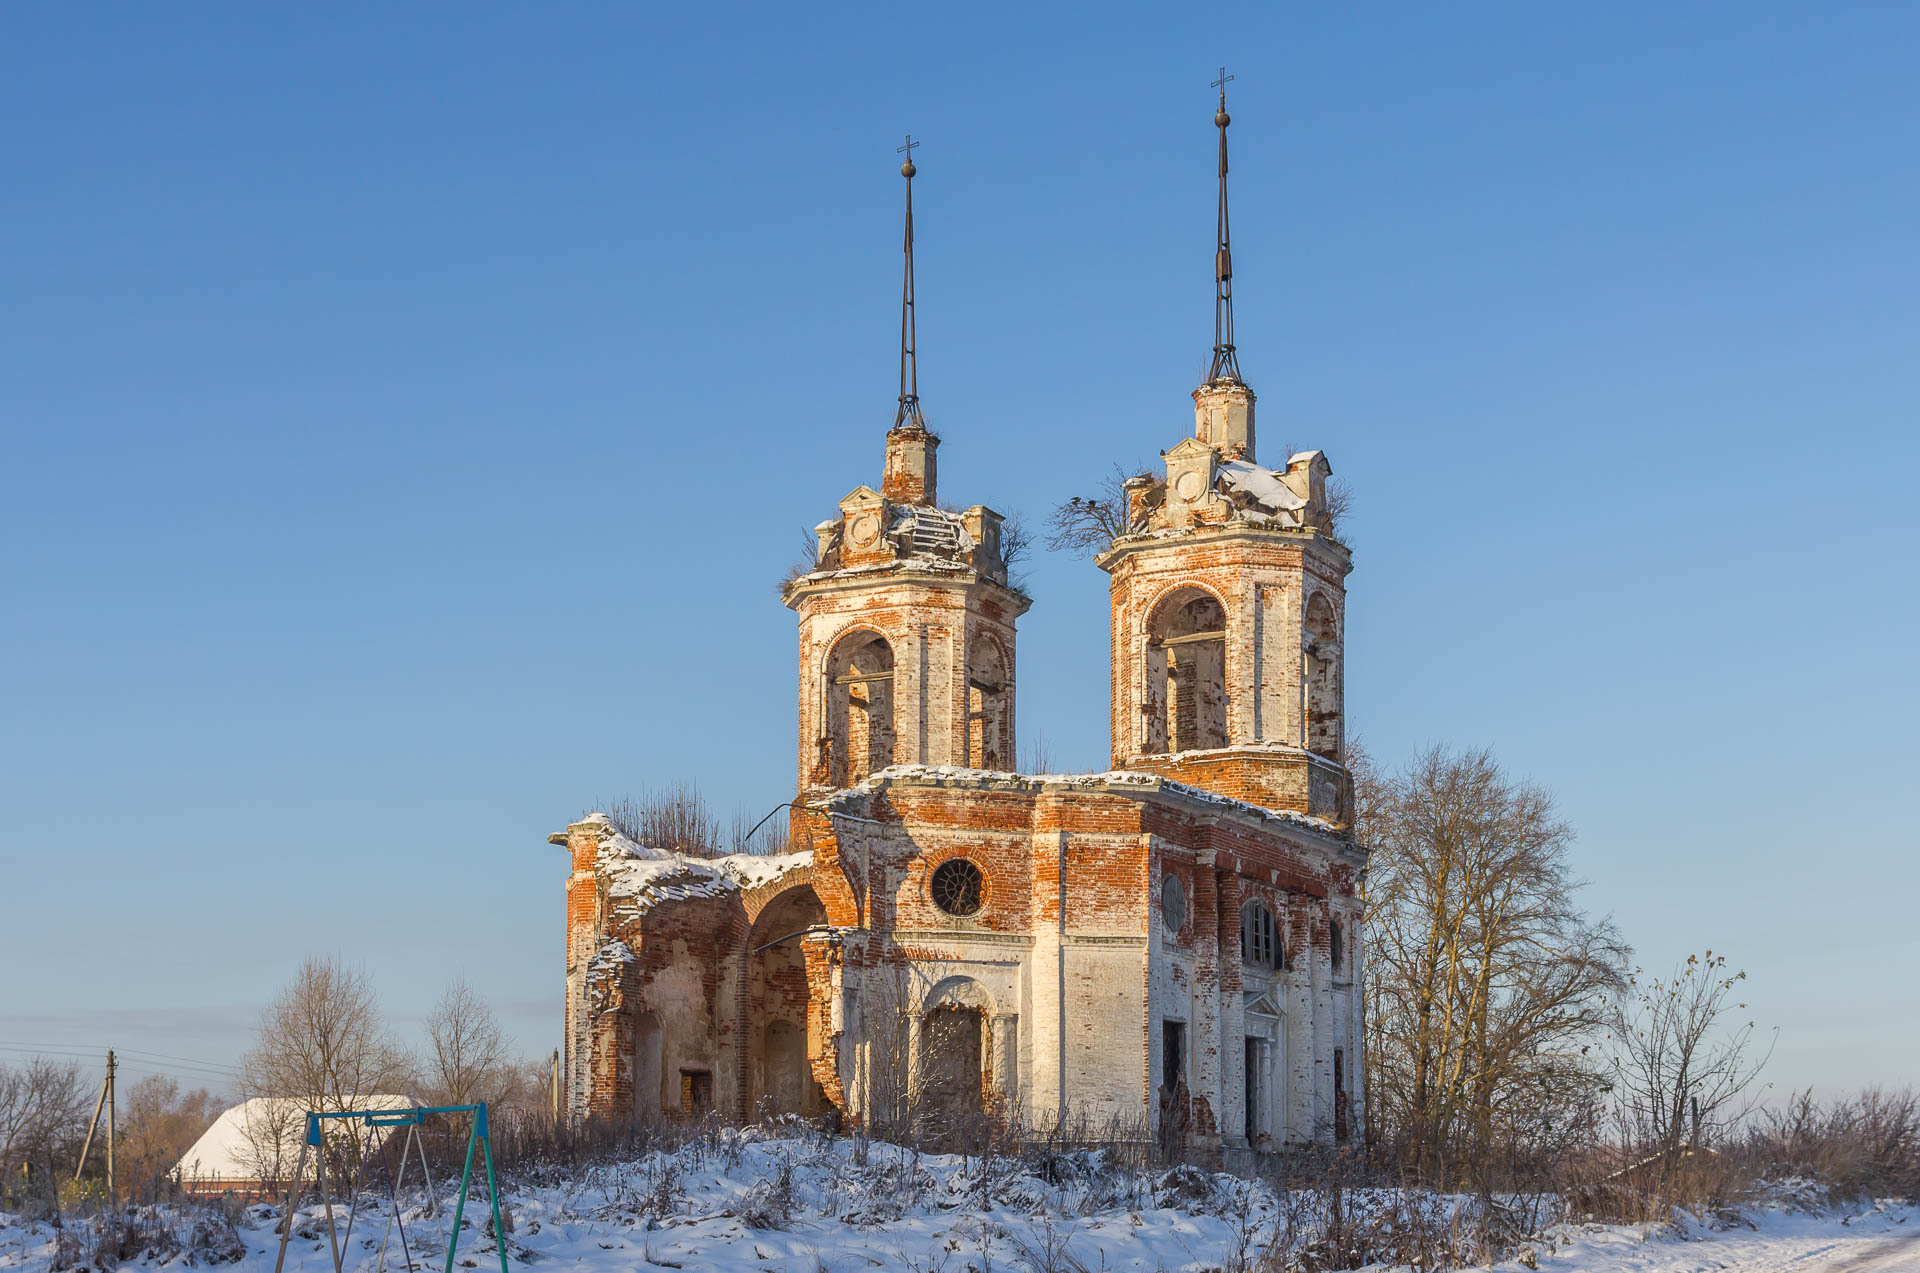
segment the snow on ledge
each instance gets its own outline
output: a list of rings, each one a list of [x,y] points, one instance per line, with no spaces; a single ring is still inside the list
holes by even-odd
[[[738,854],[724,856],[712,860],[711,864],[745,891],[775,883],[795,872],[810,870],[814,856],[810,849],[786,854],[772,855]]]
[[[854,798],[872,794],[893,783],[916,786],[973,786],[1041,792],[1062,790],[1158,792],[1341,839],[1348,837],[1328,820],[1290,810],[1274,809],[1218,794],[1147,771],[1115,770],[1091,773],[1025,775],[1007,771],[994,771],[942,765],[894,765],[877,772],[829,798],[826,805],[830,813]]]
[[[811,850],[778,855],[735,854],[709,859],[690,856],[634,840],[617,829],[607,815],[595,812],[580,820],[598,827],[599,847],[594,868],[605,884],[608,897],[625,913],[644,914],[662,903],[700,898],[715,898],[772,884],[792,874],[810,869],[813,859]]]

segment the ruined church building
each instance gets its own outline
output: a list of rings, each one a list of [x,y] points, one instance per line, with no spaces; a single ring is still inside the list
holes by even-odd
[[[1358,886],[1368,854],[1352,837],[1352,783],[1343,763],[1345,581],[1352,564],[1326,509],[1327,458],[1309,450],[1268,468],[1255,458],[1255,395],[1241,377],[1233,337],[1224,74],[1220,102],[1215,348],[1208,378],[1193,393],[1195,432],[1164,452],[1165,474],[1128,480],[1121,531],[1094,559],[1111,578],[1111,770],[1087,775],[1015,774],[1017,622],[1032,602],[1007,576],[1000,514],[979,504],[955,513],[937,502],[937,438],[922,419],[914,367],[911,149],[908,154],[901,392],[878,490],[858,484],[818,528],[818,562],[782,591],[798,618],[798,762],[789,854],[700,859],[634,841],[596,813],[551,838],[568,849],[564,1095],[573,1116],[800,1113],[883,1127],[963,1128],[971,1116],[1175,1137],[1213,1161],[1360,1135],[1363,955]]]

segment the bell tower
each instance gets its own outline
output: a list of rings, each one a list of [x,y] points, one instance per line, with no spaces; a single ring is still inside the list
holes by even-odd
[[[1351,780],[1344,766],[1344,601],[1351,554],[1337,537],[1325,491],[1331,466],[1320,451],[1300,452],[1275,469],[1256,462],[1255,395],[1241,377],[1234,337],[1228,183],[1226,73],[1219,80],[1215,340],[1208,379],[1194,391],[1195,433],[1163,453],[1165,475],[1137,477],[1128,483],[1127,531],[1095,559],[1111,576],[1112,670],[1111,705],[1113,767],[1142,769],[1265,807],[1298,811],[1345,826],[1352,821]]]
[[[798,789],[803,792],[842,788],[892,764],[950,765],[1003,771],[1014,768],[1015,622],[1032,602],[1008,579],[1000,514],[979,504],[958,512],[937,503],[937,451],[941,441],[924,422],[918,394],[912,182],[917,173],[910,136],[901,148],[906,189],[899,393],[894,424],[888,432],[880,489],[859,485],[840,501],[838,514],[817,526],[817,556],[812,568],[783,587],[783,602],[799,614]]]

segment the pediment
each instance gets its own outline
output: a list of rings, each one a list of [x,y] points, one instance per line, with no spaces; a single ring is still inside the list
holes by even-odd
[[[1242,1011],[1247,1015],[1264,1016],[1278,1018],[1285,1016],[1284,1010],[1270,991],[1246,994]]]
[[[863,484],[855,488],[839,501],[838,506],[844,511],[858,507],[867,507],[886,502],[884,495]]]

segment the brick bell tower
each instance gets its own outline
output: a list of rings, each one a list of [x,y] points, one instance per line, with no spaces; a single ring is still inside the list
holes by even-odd
[[[1233,328],[1224,71],[1218,112],[1219,181],[1216,256],[1216,339],[1208,379],[1194,391],[1195,435],[1164,452],[1164,477],[1140,476],[1127,483],[1129,529],[1095,560],[1111,577],[1111,722],[1113,767],[1146,770],[1258,805],[1307,813],[1344,826],[1352,819],[1351,779],[1343,765],[1344,599],[1351,554],[1336,536],[1325,493],[1330,464],[1319,450],[1294,454],[1277,470],[1256,463],[1255,394],[1240,377]]]
[[[902,148],[906,198],[899,396],[879,491],[861,484],[841,500],[837,516],[819,524],[815,568],[786,584],[782,600],[799,614],[798,788],[803,793],[841,788],[891,764],[927,764],[1006,770],[1014,767],[1015,622],[1032,602],[1009,582],[1002,546],[1002,515],[981,505],[956,512],[937,503],[937,450],[941,440],[927,428],[918,399],[911,183],[917,171],[910,137]]]

